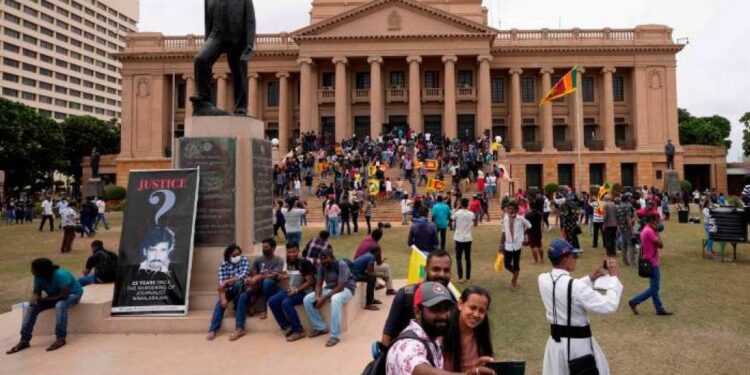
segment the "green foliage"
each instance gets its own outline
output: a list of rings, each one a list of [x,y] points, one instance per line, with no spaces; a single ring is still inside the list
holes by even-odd
[[[104,192],[103,198],[105,201],[114,200],[124,200],[126,197],[126,189],[123,187],[113,185],[106,188]]]
[[[545,184],[544,191],[545,195],[551,195],[557,192],[559,188],[558,184],[554,183],[550,183],[546,185]]]
[[[740,119],[740,122],[744,125],[743,134],[743,140],[742,145],[743,153],[746,157],[750,155],[750,112],[746,112]]]
[[[20,190],[29,185],[32,192],[52,187],[52,172],[65,166],[65,158],[60,158],[65,142],[63,132],[59,125],[53,120],[37,114],[33,109],[25,105],[0,98],[0,169],[6,172],[6,188]]]
[[[693,190],[693,186],[692,185],[689,181],[685,180],[682,180],[679,182],[681,191],[686,192],[690,192]]]
[[[736,196],[729,196],[727,199],[727,204],[734,208],[739,208],[743,207],[743,204],[740,198]]]
[[[113,204],[108,206],[108,210],[112,212],[119,212],[123,211],[126,203],[126,199],[122,199],[122,200],[117,203],[118,204]]]
[[[727,149],[731,147],[731,140],[728,139],[731,131],[731,124],[729,120],[721,116],[717,115],[706,117],[694,117],[686,110],[682,109],[678,109],[679,131],[680,143],[684,145],[696,144],[701,145],[723,146]]]
[[[615,195],[619,195],[621,194],[623,189],[621,184],[619,183],[614,183],[612,186],[612,193]]]

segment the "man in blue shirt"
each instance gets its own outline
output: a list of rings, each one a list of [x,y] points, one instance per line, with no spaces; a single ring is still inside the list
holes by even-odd
[[[449,219],[451,215],[451,211],[448,205],[444,203],[442,195],[437,196],[437,203],[433,206],[432,211],[432,219],[436,226],[439,233],[440,239],[440,249],[445,251],[446,241],[446,234],[449,222]]]
[[[34,277],[33,296],[28,308],[25,309],[21,331],[21,341],[5,353],[12,354],[30,347],[30,343],[34,326],[39,313],[47,309],[55,308],[57,317],[55,330],[56,340],[48,347],[47,351],[57,350],[66,344],[67,311],[69,307],[78,303],[84,290],[74,276],[69,271],[59,267],[47,258],[36,258],[31,265],[31,270]]]
[[[414,220],[409,231],[407,244],[410,248],[413,244],[421,251],[427,255],[433,251],[438,247],[438,233],[436,225],[427,221],[429,210],[423,206],[418,209],[418,218]]]

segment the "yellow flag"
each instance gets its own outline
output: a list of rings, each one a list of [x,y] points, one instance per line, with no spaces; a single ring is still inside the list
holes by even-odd
[[[426,262],[427,258],[425,254],[420,251],[416,246],[412,245],[411,249],[411,253],[407,277],[407,284],[416,284],[420,283],[426,279]],[[449,283],[448,288],[457,300],[460,297],[461,293],[452,283]]]
[[[369,182],[368,190],[369,194],[375,196],[379,194],[380,188],[380,181],[376,179],[370,179]]]
[[[368,175],[371,176],[371,177],[376,175],[377,171],[377,167],[375,166],[368,166]]]

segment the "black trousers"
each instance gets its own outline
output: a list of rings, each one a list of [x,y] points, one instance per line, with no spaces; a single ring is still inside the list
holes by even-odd
[[[357,214],[352,213],[352,219],[353,231],[354,233],[358,233],[358,215],[360,214],[356,213]]]
[[[455,241],[456,256],[457,268],[459,279],[463,279],[463,258],[465,255],[466,267],[466,279],[469,280],[471,279],[471,249],[472,241],[464,242]]]
[[[43,215],[42,218],[39,228],[39,231],[42,231],[44,225],[47,220],[49,221],[49,230],[52,231],[53,231],[54,223],[54,216],[52,215]]]
[[[606,251],[607,256],[616,256],[616,246],[617,226],[611,226],[609,227],[605,227],[603,238],[603,240]]]
[[[602,222],[593,222],[593,242],[592,246],[595,248],[599,247],[598,246],[598,241],[600,232],[602,232],[602,228],[603,224]]]
[[[340,230],[340,234],[343,235],[344,231],[344,230],[345,225],[347,230],[347,235],[351,235],[351,229],[350,220],[349,216],[341,216],[340,219],[341,219]]]
[[[371,234],[371,216],[365,216],[365,220],[367,225],[367,233],[370,234]]]
[[[440,241],[440,248],[441,250],[445,250],[446,246],[446,235],[447,229],[438,229]]]
[[[375,292],[376,279],[375,275],[364,274],[362,275],[356,275],[356,281],[361,282],[366,282],[366,305],[372,305],[374,300],[374,290]]]
[[[210,101],[213,96],[212,93],[212,67],[222,54],[226,52],[231,75],[234,94],[235,111],[239,109],[247,109],[248,78],[247,69],[247,61],[241,61],[240,57],[247,46],[234,46],[221,40],[222,39],[214,36],[209,36],[205,41],[202,48],[195,57],[194,72],[196,83],[197,94],[203,101]],[[224,109],[232,113],[232,109]]]
[[[504,250],[504,265],[507,270],[512,273],[519,272],[520,270],[520,260],[521,250],[514,251],[510,251]]]

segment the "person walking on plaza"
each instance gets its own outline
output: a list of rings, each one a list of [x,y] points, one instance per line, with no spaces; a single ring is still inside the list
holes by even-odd
[[[446,246],[446,234],[448,227],[449,221],[451,214],[451,210],[448,205],[444,203],[444,199],[442,195],[437,196],[437,203],[433,207],[431,212],[433,221],[435,224],[439,233],[440,241],[440,249],[445,250]]]
[[[302,218],[306,211],[304,208],[300,208],[298,202],[297,198],[290,198],[287,202],[287,207],[281,208],[281,214],[283,215],[285,223],[285,238],[286,242],[293,241],[300,243],[302,239]]]
[[[302,304],[305,296],[312,291],[315,284],[315,268],[309,260],[300,256],[299,246],[295,241],[291,241],[286,244],[286,257],[287,271],[278,278],[281,280],[288,280],[288,289],[279,291],[269,299],[268,305],[276,321],[284,332],[286,337],[286,341],[290,342],[298,340],[306,336],[299,317],[296,311],[295,307]]]
[[[539,292],[546,311],[546,318],[550,326],[551,334],[547,341],[544,355],[542,375],[569,375],[569,362],[574,361],[591,371],[585,374],[596,373],[603,375],[610,375],[608,363],[602,349],[592,335],[589,323],[588,313],[611,314],[617,311],[623,286],[619,280],[616,261],[612,258],[605,260],[611,281],[603,294],[593,288],[595,281],[607,273],[601,263],[588,275],[574,280],[570,274],[576,269],[578,255],[581,251],[562,239],[556,239],[551,244],[547,255],[553,266],[552,271],[538,275]]]
[[[363,211],[367,227],[367,234],[371,234],[372,230],[371,226],[372,210],[374,206],[373,198],[368,196],[365,200]]]
[[[471,260],[472,238],[472,232],[475,214],[468,210],[469,202],[468,198],[462,198],[460,202],[460,208],[453,213],[452,217],[455,227],[454,236],[453,236],[455,247],[458,278],[458,283],[462,284],[466,281],[470,281],[472,264]],[[466,266],[466,279],[464,279],[464,271],[462,258],[465,258]]]
[[[34,277],[33,286],[33,295],[28,307],[24,309],[21,332],[21,338],[18,344],[5,353],[12,354],[30,347],[34,327],[38,316],[42,311],[54,308],[56,313],[55,335],[57,339],[45,350],[50,351],[57,350],[66,344],[68,313],[69,308],[79,303],[83,293],[83,288],[69,271],[55,264],[47,258],[38,258],[31,262],[31,272]]]
[[[325,210],[325,216],[327,220],[327,228],[330,235],[334,237],[338,237],[339,233],[339,222],[340,218],[341,210],[339,206],[335,201],[333,197],[331,197],[326,205]]]
[[[245,281],[249,274],[249,262],[246,256],[242,256],[242,249],[235,244],[231,244],[224,249],[223,260],[220,265],[218,275],[218,285],[217,289],[219,297],[214,309],[208,333],[206,339],[210,341],[214,339],[223,322],[224,313],[228,306],[229,302],[235,303],[236,312],[235,316],[236,320],[235,331],[229,338],[230,341],[234,341],[245,335],[245,331],[246,305],[239,302],[241,297],[244,293]]]
[[[344,233],[344,229],[346,227],[347,235],[351,235],[351,229],[350,220],[352,207],[350,202],[343,193],[339,203],[341,223],[340,230],[342,237]]]
[[[534,264],[544,263],[544,255],[542,251],[542,237],[543,215],[541,211],[543,208],[543,198],[533,199],[530,205],[530,210],[526,213],[525,218],[531,225],[527,232],[528,246],[530,247],[534,260]]]
[[[603,217],[603,225],[604,229],[603,236],[603,240],[606,251],[608,257],[616,257],[616,247],[617,227],[618,223],[617,218],[617,209],[610,194],[606,194],[604,198]]]
[[[620,234],[622,242],[622,251],[623,261],[625,265],[630,265],[635,264],[635,250],[632,241],[633,231],[634,215],[635,211],[631,203],[625,199],[615,198],[615,203],[617,207],[617,217],[619,234]]]
[[[55,207],[57,210],[59,217],[62,218],[62,215],[64,211],[68,208],[68,203],[65,197],[62,197]],[[62,222],[60,221],[59,225],[59,229],[62,229]]]
[[[63,231],[63,239],[61,247],[61,253],[67,253],[71,251],[73,242],[76,236],[76,221],[78,218],[78,214],[73,208],[68,206],[61,213],[61,223]]]
[[[46,197],[41,204],[42,212],[42,219],[39,227],[39,231],[43,231],[42,230],[46,221],[49,221],[49,228],[51,233],[54,227],[54,223],[53,206],[52,201],[50,197]]]
[[[628,303],[633,313],[638,315],[637,306],[646,300],[652,298],[657,315],[664,316],[674,315],[663,308],[660,296],[660,258],[659,249],[663,249],[663,243],[657,232],[658,219],[655,214],[650,213],[645,216],[645,226],[640,234],[642,254],[642,258],[650,263],[652,267],[652,272],[649,281],[649,287],[640,294],[631,299]]]
[[[344,305],[351,300],[356,289],[356,282],[346,262],[336,259],[331,250],[323,250],[320,256],[320,265],[318,269],[314,291],[306,295],[303,300],[305,309],[313,329],[309,337],[313,338],[329,332],[320,311],[324,304],[330,301],[330,338],[326,343],[326,347],[332,347],[339,343],[341,336],[341,318],[343,313]]]
[[[518,288],[518,277],[520,273],[520,257],[526,230],[530,229],[532,225],[527,219],[517,214],[518,210],[518,204],[515,200],[510,202],[506,208],[506,213],[503,219],[503,229],[501,237],[501,249],[504,255],[504,266],[508,271],[512,273],[511,290],[514,291]]]
[[[105,229],[109,231],[109,225],[106,216],[106,202],[100,198],[97,197],[95,201],[95,205],[97,208],[97,215],[94,227],[95,230],[98,229],[99,222],[103,222]]]
[[[418,208],[418,216],[412,224],[408,236],[407,244],[410,248],[413,244],[421,251],[426,254],[428,254],[438,248],[439,246],[438,232],[435,224],[427,221],[428,209],[424,206]]]
[[[598,248],[599,236],[602,235],[602,241],[603,239],[604,208],[602,203],[600,208],[600,202],[592,199],[590,203],[593,213],[592,219],[593,227],[593,237],[592,248]]]
[[[709,256],[713,257],[714,255],[713,240],[711,239],[710,226],[710,222],[711,218],[710,211],[713,208],[711,203],[708,199],[704,204],[702,209],[703,219],[703,224],[706,235],[705,246],[705,250]]]
[[[409,196],[406,192],[401,200],[402,225],[407,225],[409,222],[409,217],[411,213],[412,208],[411,207],[412,202],[413,201],[409,200]]]

